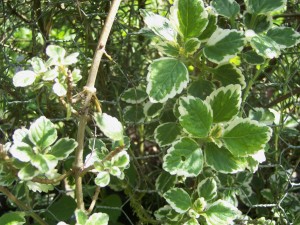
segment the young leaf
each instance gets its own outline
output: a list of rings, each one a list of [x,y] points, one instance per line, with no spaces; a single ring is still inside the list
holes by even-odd
[[[215,88],[214,84],[210,81],[202,79],[199,79],[195,81],[192,81],[187,90],[187,92],[188,94],[201,99],[204,100],[205,100],[207,96],[211,94],[215,89]]]
[[[163,110],[164,104],[162,103],[155,103],[147,102],[144,106],[143,110],[144,114],[145,115],[150,118],[153,118],[159,116],[162,110]]]
[[[210,177],[203,180],[198,184],[197,189],[197,190],[199,197],[203,197],[206,201],[209,201],[213,199],[217,196],[217,184],[214,178]]]
[[[25,180],[30,180],[39,174],[39,172],[35,167],[30,164],[27,164],[26,166],[21,169],[18,173],[18,177],[22,180],[27,181]]]
[[[242,157],[255,154],[255,153],[264,148],[265,144],[269,141],[272,131],[269,127],[261,125],[258,122],[247,119],[236,119],[232,121],[228,127],[226,127],[223,133],[222,139],[227,149],[235,156],[242,156]]]
[[[12,146],[9,150],[10,154],[15,158],[22,162],[29,162],[34,155],[34,153],[32,147],[27,144],[23,142],[17,142],[16,144],[12,145]]]
[[[110,181],[110,174],[108,172],[104,171],[100,172],[98,172],[97,177],[95,179],[95,183],[97,186],[104,187],[108,185]]]
[[[190,38],[192,39],[188,39],[184,44],[184,48],[185,52],[187,55],[191,55],[195,53],[199,48],[201,44],[201,42],[196,38]]]
[[[257,54],[255,51],[251,50],[243,53],[242,54],[242,55],[245,60],[248,64],[256,65],[263,64],[265,60],[262,56]]]
[[[213,113],[213,122],[217,123],[229,121],[235,117],[238,113],[240,108],[241,100],[241,89],[240,85],[229,85],[225,87],[222,87],[214,91],[207,97],[205,101],[211,106]]]
[[[199,223],[196,218],[192,218],[190,219],[186,222],[182,225],[199,225]]]
[[[50,152],[49,150],[49,154],[50,154],[56,157],[57,160],[62,160],[67,158],[74,150],[77,146],[78,145],[76,141],[73,139],[65,138],[61,138],[52,146]]]
[[[96,113],[94,114],[94,118],[95,120],[97,125],[106,136],[113,140],[123,140],[123,128],[122,124],[118,121],[118,119],[109,115],[105,113]]]
[[[217,16],[212,14],[209,14],[208,17],[208,23],[205,29],[199,37],[199,40],[203,41],[207,41],[216,30],[217,28]]]
[[[43,116],[39,118],[30,126],[29,133],[29,138],[33,144],[34,144],[39,147],[41,151],[55,142],[57,138],[57,132],[55,128],[53,123],[48,119]]]
[[[218,28],[212,35],[209,39],[206,46],[204,48],[203,52],[206,57],[206,58],[215,63],[219,64],[223,62],[227,62],[243,49],[245,42],[244,36],[242,32],[241,31],[225,29]]]
[[[289,27],[274,27],[267,32],[267,36],[269,37],[277,43],[280,49],[283,49],[292,47],[300,43],[300,33],[296,32],[293,28]]]
[[[165,42],[159,42],[158,45],[155,46],[159,51],[165,55],[177,58],[180,54],[180,47],[177,43],[168,41],[163,41]]]
[[[213,74],[214,78],[222,83],[224,86],[232,84],[240,84],[242,89],[246,87],[246,85],[244,75],[243,75],[241,70],[234,65],[230,63],[226,63],[220,65],[215,68],[214,67]]]
[[[30,163],[38,169],[41,173],[45,173],[54,169],[58,162],[58,160],[54,157],[56,156],[46,154],[44,155],[38,154],[33,157]]]
[[[47,71],[47,69],[42,59],[38,57],[33,57],[31,60],[31,64],[35,73],[42,73]]]
[[[186,191],[181,188],[173,188],[171,189],[165,193],[164,194],[163,196],[173,209],[178,213],[184,213],[190,208],[192,204],[191,199],[189,195]]]
[[[123,117],[125,122],[131,124],[140,124],[144,122],[146,118],[145,117],[143,105],[139,104],[134,104],[136,105],[130,105],[124,108],[123,113]]]
[[[208,207],[203,215],[204,216],[206,220],[208,225],[217,225],[215,224],[222,225],[226,225],[231,224],[232,221],[238,216],[239,212],[236,208],[229,203],[222,200],[218,200]]]
[[[203,155],[202,151],[196,142],[192,139],[185,137],[176,142],[168,149],[167,153],[164,157],[163,169],[173,175],[183,176],[188,177],[194,177],[200,174],[203,167]]]
[[[129,164],[130,161],[128,153],[126,151],[122,151],[116,155],[112,158],[111,163],[114,167],[115,166],[122,168],[126,168]]]
[[[141,86],[140,86],[136,88],[130,88],[124,91],[121,96],[121,100],[126,102],[128,103],[135,104],[142,103],[148,96],[145,90],[146,89]]]
[[[86,222],[85,225],[108,225],[109,217],[106,213],[95,213],[91,215]]]
[[[53,86],[53,91],[56,95],[62,97],[60,96],[65,96],[67,93],[67,88],[64,86],[66,85],[64,85],[59,82],[55,82],[55,84]]]
[[[175,0],[173,7],[171,9],[171,18],[184,38],[185,40],[189,38],[192,38],[200,36],[200,35],[206,27],[208,23],[208,18],[207,20],[208,15],[206,11],[202,0]]]
[[[27,70],[23,71],[20,71],[15,74],[13,78],[13,83],[15,87],[25,87],[30,85],[33,84],[36,78],[36,74],[33,71]]]
[[[232,0],[213,0],[212,5],[218,14],[228,18],[235,18],[238,14],[240,10],[240,6],[239,5],[236,1]]]
[[[44,73],[43,72],[42,79],[45,81],[53,81],[59,74],[58,70],[55,68],[56,69],[48,70]]]
[[[246,5],[247,11],[251,12],[249,13],[261,14],[265,14],[271,12],[277,11],[283,8],[286,4],[286,0],[248,0],[247,2],[246,0]]]
[[[59,46],[53,45],[49,45],[46,49],[46,53],[50,58],[57,59],[63,59],[66,53],[65,49]]]
[[[75,214],[76,220],[78,225],[85,225],[86,221],[87,221],[88,217],[84,211],[82,210],[77,209],[75,212]]]
[[[148,28],[152,30],[155,34],[162,38],[162,39],[173,42],[176,42],[177,34],[177,33],[173,28],[170,21],[166,18],[148,11],[141,9],[140,12],[144,19],[144,21]]]
[[[182,62],[177,59],[171,58],[162,58],[155,60],[151,64],[148,69],[149,71],[147,77],[148,84],[146,90],[150,98],[150,102],[159,102],[164,103],[167,99],[172,98],[177,94],[181,93],[183,89],[187,86],[189,80],[188,71],[186,67]]]
[[[180,115],[179,120],[182,127],[185,132],[195,137],[204,138],[202,137],[207,137],[211,127],[213,118],[213,115],[211,107],[204,101],[200,100],[202,99],[191,97],[193,96],[189,96],[187,97],[182,97],[179,102],[179,108]]]
[[[262,33],[270,29],[273,24],[273,19],[271,15],[269,14],[263,14],[259,15],[255,14],[252,14],[248,12],[245,12],[243,16],[243,21],[245,25],[248,30],[252,30],[256,32],[257,33]]]
[[[269,59],[276,58],[280,55],[280,49],[278,44],[273,40],[269,37],[264,35],[257,34],[257,35],[251,38],[250,44],[252,47],[256,52],[258,54]]]
[[[234,157],[227,149],[223,147],[219,148],[215,144],[209,143],[206,147],[204,152],[205,154],[205,162],[211,167],[215,170],[221,173],[236,173],[244,170],[247,164],[244,157],[240,158]]]
[[[74,64],[78,61],[77,56],[78,58],[79,53],[75,52],[76,53],[73,53],[69,55],[62,60],[62,64],[65,65],[69,65]]]
[[[154,132],[154,136],[155,140],[159,145],[161,147],[169,145],[173,142],[180,137],[181,130],[177,123],[171,122],[167,123],[165,123],[160,125],[156,128]]]

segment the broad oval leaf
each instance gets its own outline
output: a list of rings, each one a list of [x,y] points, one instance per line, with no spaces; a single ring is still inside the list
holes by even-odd
[[[32,157],[30,163],[38,169],[41,173],[45,173],[49,171],[50,171],[55,168],[58,162],[58,160],[54,157],[56,156],[45,154],[46,155],[39,154]]]
[[[86,221],[87,221],[88,217],[84,211],[79,209],[75,210],[75,213],[76,221],[78,224],[79,225],[85,225]]]
[[[265,145],[269,140],[273,131],[269,127],[259,124],[258,122],[247,119],[239,119],[241,118],[233,120],[228,127],[226,127],[221,138],[223,141],[227,149],[235,156],[243,156],[241,157],[252,155],[259,151],[259,150],[264,149]]]
[[[271,15],[269,14],[260,14],[262,15],[253,14],[246,12],[243,16],[243,21],[245,25],[248,30],[253,30],[257,33],[261,33],[267,31],[273,24],[273,20]]]
[[[64,58],[64,57],[66,53],[65,49],[59,46],[55,45],[49,45],[46,49],[46,54],[51,58],[56,59],[60,58],[60,59]]]
[[[181,133],[181,129],[176,122],[169,122],[160,125],[155,129],[154,134],[155,141],[159,144],[160,147],[163,147],[171,144],[177,139],[179,139]]]
[[[188,94],[201,99],[204,100],[205,100],[207,96],[211,94],[215,89],[215,88],[214,84],[210,81],[202,79],[197,79],[199,80],[193,81],[191,82],[187,90],[187,92]]]
[[[149,29],[150,29],[157,35],[163,39],[167,40],[168,41],[176,42],[177,33],[173,28],[170,21],[166,18],[148,11],[144,10],[140,10],[142,16],[143,16],[145,24],[146,24]]]
[[[267,32],[267,36],[269,37],[277,43],[280,49],[283,49],[292,47],[300,43],[300,33],[296,32],[293,28],[289,27],[274,27]]]
[[[180,188],[173,188],[171,189],[165,193],[164,194],[163,196],[172,208],[178,213],[184,213],[190,208],[192,204],[191,199],[189,195],[184,189]]]
[[[97,125],[106,136],[113,140],[123,140],[123,127],[122,125],[117,118],[111,116],[105,113],[96,113],[94,114],[94,118],[95,120]]]
[[[195,177],[201,173],[203,166],[203,154],[201,149],[198,145],[194,140],[190,138],[184,137],[177,141],[168,149],[167,153],[164,157],[163,169],[173,175],[183,176],[188,177]]]
[[[77,146],[78,145],[76,141],[73,139],[65,138],[61,138],[52,146],[50,152],[49,150],[49,154],[50,154],[56,157],[57,160],[62,160],[67,158],[74,150]]]
[[[225,87],[222,87],[214,91],[206,98],[206,102],[210,105],[213,112],[213,122],[217,123],[229,121],[233,119],[238,113],[240,108],[241,100],[241,86],[239,85],[229,85]]]
[[[249,11],[251,13],[260,14],[264,14],[282,9],[286,4],[287,0],[248,0],[246,1],[246,5],[247,11]]]
[[[227,62],[243,49],[245,43],[245,39],[243,34],[241,31],[225,29],[218,28],[212,35],[209,39],[206,46],[204,48],[203,52],[206,57],[206,58],[215,63],[219,64],[223,62]]]
[[[149,71],[147,77],[148,84],[146,90],[150,98],[150,102],[160,102],[162,103],[166,101],[170,98],[172,98],[177,94],[181,93],[183,89],[187,86],[189,79],[188,71],[186,67],[182,62],[177,59],[171,58],[165,57],[167,58],[161,58],[153,61],[148,69]]]
[[[146,118],[144,112],[144,110],[143,105],[139,104],[133,104],[135,105],[130,105],[124,108],[123,113],[123,117],[125,122],[131,124],[140,124],[144,122]]]
[[[24,180],[24,181],[33,179],[34,177],[40,174],[40,172],[32,165],[28,163],[28,164],[21,169],[18,173],[18,177],[22,180]]]
[[[121,100],[128,103],[135,104],[143,102],[148,96],[146,92],[145,88],[144,88],[140,86],[135,88],[130,88],[124,91],[121,96]]]
[[[40,151],[42,151],[47,147],[54,143],[56,141],[57,137],[57,132],[55,128],[53,123],[48,119],[43,116],[39,118],[30,126],[29,133],[29,138],[33,144],[34,144],[40,148]]]
[[[129,155],[126,151],[121,151],[121,152],[114,156],[111,161],[112,166],[115,166],[121,168],[126,168],[129,164],[130,160]]]
[[[205,147],[204,154],[205,152],[205,161],[207,165],[211,167],[218,172],[223,173],[236,173],[240,171],[243,171],[247,165],[247,163],[244,157],[239,158],[235,156],[224,147],[219,148],[219,147],[214,144],[210,143]]]
[[[67,92],[67,87],[59,82],[55,82],[55,84],[53,86],[53,92],[58,96],[63,97],[61,96],[66,96]]]
[[[109,217],[106,213],[95,213],[91,215],[86,222],[85,225],[108,225]]]
[[[239,5],[236,1],[232,0],[213,0],[212,5],[218,14],[228,18],[235,18],[238,14],[240,10],[240,6]]]
[[[26,223],[25,216],[25,212],[7,212],[1,216],[0,219],[0,224],[5,225],[22,225]]]
[[[35,73],[42,73],[47,71],[47,69],[42,59],[38,57],[33,57],[31,60],[31,64]]]
[[[155,187],[159,194],[161,195],[163,194],[167,191],[174,187],[177,181],[177,177],[175,176],[170,175],[170,173],[164,171],[163,170],[157,178],[155,183]]]
[[[257,36],[252,37],[250,44],[252,47],[256,52],[258,54],[262,56],[270,59],[279,57],[280,53],[280,49],[279,46],[274,40],[267,36],[259,34],[255,35]]]
[[[34,155],[34,154],[33,150],[31,146],[23,142],[19,142],[12,145],[12,146],[9,150],[10,154],[15,158],[22,162],[29,162]]]
[[[195,53],[199,48],[201,44],[202,43],[198,40],[200,39],[194,38],[190,38],[192,39],[188,39],[184,44],[184,50],[186,55],[191,55]]]
[[[207,137],[211,128],[213,119],[213,113],[211,107],[207,103],[207,102],[200,100],[202,99],[191,97],[193,96],[187,96],[189,97],[184,97],[180,98],[179,104],[179,108],[180,115],[179,120],[182,127],[185,132],[195,137],[202,138]]]
[[[197,190],[199,197],[203,197],[206,201],[209,201],[213,199],[217,196],[217,184],[213,177],[209,177],[207,178],[206,178],[199,183],[197,187]]]
[[[237,208],[227,202],[222,200],[218,200],[208,207],[203,215],[204,216],[206,220],[208,225],[217,225],[215,224],[222,225],[226,225],[231,224],[234,219],[240,214]]]
[[[20,71],[15,74],[13,78],[13,83],[15,87],[25,87],[30,85],[33,84],[36,78],[36,74],[33,71],[27,70],[23,71]]]
[[[243,53],[242,54],[242,55],[245,61],[249,64],[256,65],[263,64],[265,60],[262,56],[257,54],[255,51],[251,50]]]
[[[237,84],[241,85],[242,89],[246,87],[246,84],[244,76],[242,73],[242,71],[234,65],[230,63],[226,63],[220,65],[215,68],[214,67],[213,74],[214,78],[221,82],[224,86],[231,84]]]
[[[148,117],[149,118],[153,118],[159,116],[164,107],[164,104],[162,103],[154,103],[148,102],[144,105],[143,109],[144,115]]]
[[[95,179],[95,183],[97,186],[104,187],[108,185],[110,181],[110,175],[109,173],[105,171],[100,171],[102,172],[98,172],[97,177]]]
[[[208,23],[208,14],[205,9],[204,4],[202,0],[175,0],[174,4],[171,9],[171,19],[176,25],[178,29],[184,38],[185,39],[196,37],[200,36],[200,35],[204,30],[206,27]]]
[[[201,34],[199,37],[199,40],[203,41],[207,41],[216,30],[217,28],[217,16],[212,14],[209,14],[208,17],[208,23],[205,29]]]

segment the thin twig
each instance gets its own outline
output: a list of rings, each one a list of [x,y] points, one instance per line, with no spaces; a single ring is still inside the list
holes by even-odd
[[[100,188],[101,187],[97,186],[93,197],[92,200],[92,201],[88,210],[86,211],[90,214],[92,212],[96,204],[96,202],[100,193]]]
[[[113,0],[110,10],[107,17],[102,31],[99,40],[96,51],[94,55],[86,86],[85,87],[86,97],[85,102],[82,108],[82,115],[80,116],[78,128],[77,138],[78,146],[75,153],[75,160],[74,164],[75,180],[76,186],[75,191],[77,203],[77,208],[83,210],[85,209],[83,200],[82,183],[81,171],[83,167],[83,153],[84,145],[85,129],[87,122],[89,111],[89,106],[93,96],[96,91],[94,87],[97,75],[98,70],[102,57],[105,52],[105,47],[116,15],[120,4],[121,0]]]

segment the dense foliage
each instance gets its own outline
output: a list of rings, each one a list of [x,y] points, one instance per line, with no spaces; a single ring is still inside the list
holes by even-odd
[[[300,92],[299,63],[299,2],[295,0],[187,0],[161,1],[141,0],[121,1],[53,1],[35,0],[25,1],[1,1],[0,73],[0,224],[76,224],[81,225],[104,224],[206,224],[210,225],[245,224],[300,224],[300,212],[299,96]],[[98,71],[97,58],[101,64]]]

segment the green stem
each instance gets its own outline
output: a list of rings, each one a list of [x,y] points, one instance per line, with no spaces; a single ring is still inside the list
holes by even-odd
[[[121,0],[113,0],[110,10],[107,17],[102,31],[99,40],[94,56],[85,88],[83,89],[86,93],[86,97],[85,102],[82,108],[82,114],[79,119],[77,138],[78,146],[75,153],[74,169],[75,177],[75,185],[76,183],[75,191],[77,203],[77,209],[85,210],[84,202],[83,200],[82,179],[81,172],[83,168],[83,152],[84,146],[85,128],[87,123],[89,112],[89,106],[93,96],[96,91],[95,87],[95,83],[98,71],[102,57],[105,52],[105,47],[116,15],[120,4]]]
[[[0,192],[1,192],[6,195],[9,200],[15,203],[18,207],[24,211],[33,218],[34,218],[35,221],[42,225],[47,225],[47,224],[39,215],[32,211],[32,209],[19,200],[18,199],[17,197],[12,194],[9,190],[2,186],[0,186]]]

